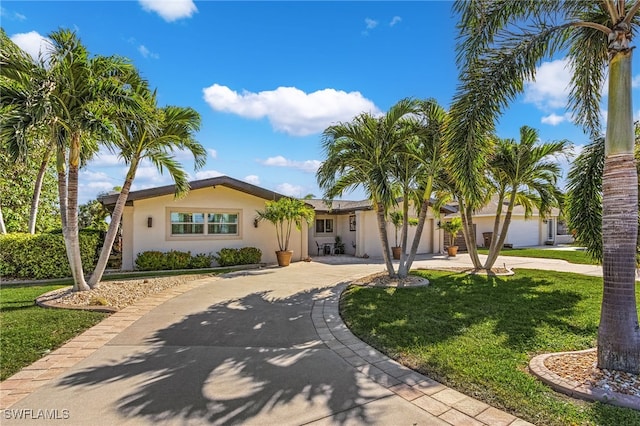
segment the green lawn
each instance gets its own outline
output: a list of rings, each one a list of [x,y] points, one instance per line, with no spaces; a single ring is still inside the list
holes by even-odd
[[[21,369],[37,360],[50,351],[56,349],[67,341],[104,319],[109,314],[77,310],[55,309],[47,309],[36,306],[34,302],[35,298],[44,293],[67,286],[58,284],[33,286],[5,285],[0,288],[0,322],[2,330],[0,334],[0,380],[6,379]]]
[[[345,292],[341,304],[341,312],[346,323],[360,338],[408,366],[464,393],[539,425],[640,425],[640,412],[598,403],[588,403],[574,400],[554,392],[526,372],[528,361],[536,354],[561,351],[586,349],[595,345],[601,300],[602,279],[567,273],[527,270],[519,270],[514,277],[489,277],[434,271],[418,271],[432,282],[430,286],[410,289],[392,289],[352,287]]]
[[[40,285],[28,284],[18,284],[4,285],[0,287],[0,380],[4,380],[66,342],[104,319],[109,314],[86,311],[59,309],[47,309],[36,306],[34,301],[40,295],[50,291],[72,285],[71,279],[60,279]],[[201,274],[220,274],[242,268],[219,268],[199,270],[142,272],[125,274],[110,274],[105,276],[103,280],[121,280],[148,277]]]
[[[600,264],[594,260],[583,250],[568,250],[546,249],[524,248],[515,248],[511,249],[507,248],[503,248],[499,254],[503,256],[513,256],[539,258],[546,258],[566,260],[571,263],[580,264]],[[482,254],[488,254],[488,249],[483,248],[479,248],[478,252]]]

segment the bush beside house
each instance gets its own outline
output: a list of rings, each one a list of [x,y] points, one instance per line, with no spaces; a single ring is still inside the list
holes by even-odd
[[[21,233],[0,235],[0,276],[24,279],[45,279],[70,277],[71,273],[62,234],[58,233],[27,234]],[[82,230],[79,234],[83,271],[88,272],[94,269],[99,251],[102,245],[104,232],[93,230]]]

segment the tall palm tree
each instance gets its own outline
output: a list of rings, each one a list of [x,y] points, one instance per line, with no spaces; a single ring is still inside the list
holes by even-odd
[[[390,207],[397,203],[393,177],[391,173],[397,150],[401,148],[399,144],[401,132],[409,115],[415,111],[415,103],[409,99],[403,99],[389,109],[385,116],[375,117],[368,113],[359,114],[351,122],[341,123],[328,127],[323,133],[322,144],[326,159],[317,171],[317,179],[319,186],[324,192],[324,198],[331,199],[343,195],[345,191],[361,187],[370,199],[376,211],[379,235],[381,240],[385,265],[390,276],[394,276],[395,272],[391,257],[386,227],[386,218]]]
[[[128,79],[137,74],[134,67],[125,59],[118,57],[90,57],[88,52],[74,32],[62,29],[48,35],[52,41],[49,59],[54,86],[50,99],[50,103],[46,121],[49,126],[52,140],[56,147],[56,158],[58,174],[58,187],[63,234],[68,257],[74,281],[74,291],[89,289],[84,277],[79,249],[78,226],[78,176],[81,165],[97,151],[97,141],[107,141],[121,136],[112,119],[130,109],[134,111],[137,107],[137,100],[132,94]]]
[[[490,160],[490,171],[496,191],[494,196],[497,201],[497,210],[494,222],[493,236],[484,268],[490,270],[495,262],[504,243],[512,217],[514,206],[519,205],[525,208],[525,218],[531,216],[534,207],[538,209],[541,216],[547,215],[552,207],[559,207],[562,200],[562,194],[556,183],[561,174],[560,165],[552,158],[563,155],[570,144],[565,140],[540,144],[538,130],[523,125],[520,129],[520,140],[516,142],[512,139],[499,139],[496,144],[494,153]],[[506,214],[502,220],[502,211],[506,200]]]
[[[485,137],[493,129],[496,117],[523,89],[525,80],[535,77],[536,66],[543,59],[558,54],[566,54],[573,72],[569,102],[577,122],[595,136],[600,132],[600,95],[607,68],[609,82],[603,182],[603,255],[604,285],[601,318],[598,334],[598,366],[604,368],[640,372],[640,330],[635,299],[635,274],[638,215],[637,175],[633,152],[634,147],[631,90],[631,38],[639,23],[640,1],[610,0],[555,1],[489,0],[458,0],[453,8],[460,14],[458,50],[458,59],[461,70],[460,83],[451,111],[453,125],[450,142],[456,154],[452,156],[453,173],[460,176],[468,174],[472,178],[458,184],[467,199],[477,203],[486,159],[482,154],[486,149]]]
[[[200,116],[194,109],[174,106],[157,107],[155,93],[150,94],[145,84],[139,84],[138,95],[142,98],[141,103],[146,109],[146,114],[135,114],[128,118],[120,120],[119,124],[122,137],[109,146],[129,167],[113,211],[111,215],[111,221],[95,268],[88,283],[91,288],[97,287],[101,280],[109,258],[128,196],[141,160],[147,159],[161,171],[166,168],[174,181],[176,189],[175,196],[183,196],[189,190],[188,177],[181,164],[174,159],[172,153],[176,150],[188,150],[194,155],[196,169],[202,167],[206,162],[206,149],[193,138],[200,126]]]
[[[405,142],[397,153],[397,170],[395,174],[402,192],[402,230],[401,257],[398,268],[398,276],[403,278],[407,276],[417,252],[426,220],[427,212],[430,205],[435,181],[438,175],[444,169],[443,150],[447,113],[434,99],[416,101],[416,110],[405,131],[409,132],[409,136],[400,139]],[[407,235],[410,222],[408,216],[409,204],[410,200],[416,208],[418,217],[416,228],[409,252],[407,254]]]
[[[28,156],[41,158],[39,169],[35,179],[28,224],[28,232],[34,235],[43,182],[54,148],[47,139],[47,126],[42,122],[43,114],[47,113],[48,98],[51,94],[53,87],[48,65],[43,55],[37,61],[12,42],[4,31],[0,28],[0,103],[2,107],[0,111],[2,118],[0,126],[0,137],[2,144],[15,161],[26,161]]]

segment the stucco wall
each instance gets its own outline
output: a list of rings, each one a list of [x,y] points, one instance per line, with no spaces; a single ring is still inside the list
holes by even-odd
[[[262,261],[266,263],[276,263],[275,251],[278,249],[274,225],[267,222],[260,222],[257,228],[253,227],[256,211],[264,208],[264,199],[221,186],[193,190],[183,199],[175,200],[173,195],[169,195],[135,201],[133,207],[127,207],[123,220],[123,270],[133,269],[136,256],[142,252],[151,250],[168,251],[172,250],[189,251],[193,254],[202,253],[216,253],[223,248],[258,247],[262,252]],[[239,236],[171,236],[168,224],[171,208],[198,209],[209,209],[235,211],[239,212]],[[306,229],[304,225],[301,233],[294,228],[291,236],[289,249],[294,251],[293,260],[299,260],[308,256]],[[149,229],[147,222],[151,216],[153,224]],[[131,232],[132,237],[127,236]]]
[[[523,247],[540,245],[544,242],[542,239],[546,231],[546,225],[543,225],[538,216],[534,216],[529,219],[525,220],[523,216],[514,216],[509,227],[505,241],[505,244],[513,244],[514,247]],[[476,239],[479,246],[483,246],[483,232],[493,232],[494,217],[477,217],[473,219],[476,226]]]

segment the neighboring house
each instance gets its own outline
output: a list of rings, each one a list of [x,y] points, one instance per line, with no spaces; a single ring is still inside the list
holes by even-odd
[[[324,253],[324,247],[328,246],[333,249],[331,245],[335,243],[335,237],[339,236],[344,244],[346,254],[354,255],[360,257],[367,255],[371,257],[383,257],[376,214],[370,200],[354,201],[335,200],[328,205],[325,201],[317,199],[304,200],[315,208],[316,213],[315,224],[309,228],[309,243],[308,250],[311,255]],[[437,225],[438,221],[429,209],[417,253],[421,254],[441,252],[442,246],[442,234]],[[395,229],[391,222],[387,222],[387,232],[390,245],[395,245]],[[415,232],[415,226],[410,226],[408,236],[408,246],[412,243]],[[416,217],[415,213],[412,208],[411,216]],[[443,214],[455,211],[447,209]]]
[[[538,210],[534,209],[531,216],[525,219],[525,209],[520,205],[515,205],[513,211],[511,221],[504,243],[516,247],[522,247],[544,245],[554,245],[560,243],[572,242],[572,237],[564,235],[558,235],[558,223],[559,209],[553,208],[549,214],[545,217],[541,217]],[[493,199],[488,204],[478,211],[474,212],[473,220],[476,232],[476,241],[479,246],[485,246],[485,234],[493,232],[495,217],[495,213],[497,210],[497,200]],[[501,222],[502,223],[506,214],[507,202],[503,206]],[[456,213],[445,216],[445,220],[457,215]],[[461,232],[456,239],[456,243],[462,236]]]
[[[190,182],[191,190],[184,198],[174,199],[175,186],[171,185],[130,192],[122,218],[122,270],[133,270],[138,253],[154,250],[166,252],[172,250],[189,251],[193,254],[204,253],[216,253],[223,248],[257,247],[262,251],[262,262],[276,263],[275,252],[278,248],[274,226],[267,222],[258,222],[256,211],[264,209],[266,200],[276,200],[284,196],[269,190],[225,176]],[[289,248],[294,251],[293,259],[298,260],[308,257],[308,233],[305,224],[301,232],[292,232]],[[98,197],[101,203],[112,210],[118,197],[117,193]]]

